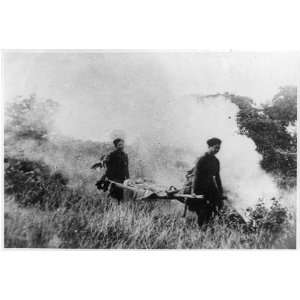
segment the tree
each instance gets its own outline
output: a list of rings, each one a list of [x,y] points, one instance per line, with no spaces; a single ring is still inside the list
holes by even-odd
[[[37,99],[35,95],[32,95],[27,98],[19,98],[12,102],[8,103],[6,107],[5,120],[5,135],[11,136],[12,134],[15,138],[22,139],[28,139],[28,138],[40,141],[47,139],[48,134],[54,123],[54,116],[58,109],[58,103],[50,99],[42,101]]]
[[[232,102],[236,104],[240,109],[237,118],[240,133],[248,136],[255,142],[258,152],[264,155],[260,165],[267,171],[282,174],[288,176],[296,177],[296,171],[297,165],[296,156],[297,138],[295,134],[290,134],[288,128],[290,124],[295,125],[297,118],[297,91],[296,87],[288,86],[286,87],[281,87],[279,91],[273,98],[271,104],[266,105],[261,109],[254,107],[252,99],[235,95],[225,94],[225,96],[230,98]]]
[[[272,105],[266,105],[264,108],[265,113],[273,120],[280,121],[284,126],[288,126],[289,123],[292,123],[294,125],[297,119],[297,87],[292,86],[279,87],[279,92],[273,97],[272,101]]]

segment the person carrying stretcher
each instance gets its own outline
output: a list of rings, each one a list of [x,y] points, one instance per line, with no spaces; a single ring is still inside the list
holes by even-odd
[[[198,222],[199,226],[208,223],[213,216],[223,207],[223,189],[221,180],[220,175],[220,165],[219,160],[214,156],[219,152],[221,145],[221,140],[217,138],[212,138],[207,141],[208,149],[206,153],[198,159],[197,163],[193,169],[193,177],[191,181],[191,194],[200,195],[204,195],[204,200],[206,201],[192,202],[189,206],[190,211],[195,211],[198,217]]]
[[[118,138],[113,141],[114,147],[115,145],[115,150],[113,151],[105,157],[102,157],[102,160],[100,162],[93,165],[92,169],[99,167],[106,167],[106,172],[96,184],[98,189],[107,190],[109,183],[106,179],[114,181],[118,183],[122,183],[129,178],[129,172],[128,155],[124,151],[124,140],[119,138]],[[109,194],[111,197],[117,199],[119,203],[123,198],[123,189],[120,188],[113,184],[112,184],[110,188]],[[103,185],[107,185],[106,187]]]

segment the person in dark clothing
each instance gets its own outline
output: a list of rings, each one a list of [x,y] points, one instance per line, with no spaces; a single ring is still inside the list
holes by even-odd
[[[117,137],[113,142],[116,149],[107,156],[106,161],[106,171],[105,175],[107,179],[118,182],[119,183],[123,183],[127,179],[129,179],[128,156],[124,151],[124,140]],[[112,184],[110,191],[110,196],[117,199],[119,203],[123,198],[123,190]]]
[[[223,206],[223,189],[221,180],[220,175],[220,165],[219,160],[214,156],[219,152],[221,144],[221,140],[217,138],[212,138],[207,141],[208,151],[198,160],[194,169],[194,178],[192,184],[192,194],[200,195],[204,195],[204,201],[191,205],[190,209],[196,212],[198,217],[198,221],[199,227],[207,223]]]

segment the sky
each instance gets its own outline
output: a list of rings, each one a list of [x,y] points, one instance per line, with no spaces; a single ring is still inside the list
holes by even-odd
[[[61,104],[62,112],[58,121],[64,134],[77,135],[81,138],[87,136],[92,139],[100,139],[98,128],[106,124],[106,119],[113,115],[117,121],[127,122],[143,109],[143,120],[138,120],[145,125],[147,117],[154,121],[156,115],[162,118],[161,110],[167,109],[169,102],[176,98],[192,94],[210,94],[228,92],[252,98],[257,103],[269,102],[280,86],[289,85],[297,85],[300,81],[300,52],[282,53],[255,53],[229,52],[225,53],[203,52],[116,52],[73,52],[19,51],[17,52],[5,52],[3,56],[3,79],[5,101],[9,101],[18,96],[26,96],[30,94],[34,94],[43,99],[52,99]]]

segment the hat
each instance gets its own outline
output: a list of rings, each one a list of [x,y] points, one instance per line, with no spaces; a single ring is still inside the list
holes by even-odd
[[[113,140],[113,143],[115,146],[116,147],[120,141],[123,141],[123,139],[119,138],[117,138]]]
[[[210,147],[215,145],[219,145],[223,142],[218,138],[214,138],[216,137],[212,138],[208,140],[207,141],[208,146]]]

